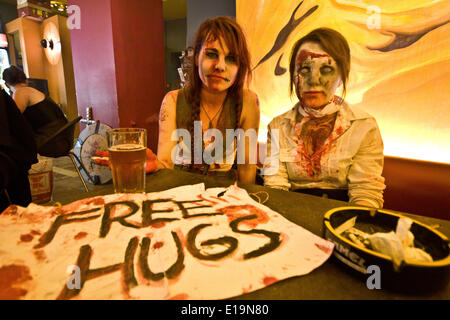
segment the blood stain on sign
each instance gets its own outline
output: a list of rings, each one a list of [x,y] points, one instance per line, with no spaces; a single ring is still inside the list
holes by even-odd
[[[105,203],[104,199],[100,197],[96,197],[94,198],[82,201],[82,203],[88,205],[88,204],[99,205],[104,205]]]
[[[170,298],[170,300],[187,300],[188,298],[188,294],[184,293],[183,293],[176,295]]]
[[[27,293],[27,290],[18,287],[18,285],[32,279],[29,268],[25,266],[12,264],[0,268],[0,300],[14,300],[19,299]]]
[[[326,246],[320,244],[314,243],[316,247],[325,253],[328,254],[330,250],[330,248]]]
[[[158,249],[160,248],[165,244],[161,241],[156,242],[153,246],[153,249]]]
[[[164,222],[157,222],[151,225],[153,226],[151,227],[156,228],[162,228],[167,224]]]
[[[84,238],[88,235],[87,234],[86,232],[79,232],[78,234],[74,236],[75,241],[76,240],[79,240]]]
[[[278,281],[278,279],[274,277],[270,276],[266,276],[263,280],[263,284],[264,282],[265,286],[269,286],[269,285],[274,283]]]
[[[42,261],[46,260],[47,257],[44,250],[36,250],[32,253],[34,253],[34,255],[38,261]]]
[[[20,240],[23,242],[30,242],[34,239],[33,235],[29,234],[25,234],[20,236]]]
[[[269,218],[267,214],[262,210],[252,205],[238,205],[234,206],[228,206],[220,209],[220,211],[224,212],[230,222],[238,218],[243,217],[249,215],[256,215],[257,217],[256,219],[246,220],[241,223],[253,228],[254,228],[260,223],[264,224],[268,222]],[[240,213],[243,211],[248,213]]]

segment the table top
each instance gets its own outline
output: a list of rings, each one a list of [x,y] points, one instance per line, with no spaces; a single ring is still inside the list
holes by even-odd
[[[368,289],[365,281],[354,275],[333,256],[322,265],[307,275],[289,278],[275,283],[267,287],[234,298],[247,299],[258,300],[262,299],[275,300],[281,299],[286,300],[297,299],[302,300],[355,299],[450,299],[450,283],[444,284],[443,288],[434,292],[416,293],[404,293],[396,292],[386,289]],[[294,192],[289,192],[270,188],[258,185],[250,185],[238,184],[242,188],[246,189],[249,194],[264,190],[269,195],[268,200],[264,204],[294,223],[321,237],[324,233],[323,216],[327,211],[337,207],[348,206],[348,203]],[[190,185],[204,182],[206,188],[215,187],[228,187],[234,181],[190,173],[178,170],[163,169],[147,175],[146,192],[155,192],[165,190],[183,185]],[[450,221],[437,219],[405,213],[400,213],[433,227],[448,237],[450,236]],[[113,187],[110,183],[95,191],[86,193],[84,198],[113,193]],[[60,203],[66,204],[80,199],[68,194]]]

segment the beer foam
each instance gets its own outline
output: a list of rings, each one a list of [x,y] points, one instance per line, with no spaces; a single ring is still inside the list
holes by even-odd
[[[121,145],[116,145],[109,148],[110,151],[133,151],[145,149],[145,147],[141,145],[133,144],[119,144]]]

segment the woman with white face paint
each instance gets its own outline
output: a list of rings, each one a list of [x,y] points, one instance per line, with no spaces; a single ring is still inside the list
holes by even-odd
[[[293,48],[290,61],[290,90],[291,96],[294,88],[299,101],[291,110],[273,119],[269,125],[267,150],[273,150],[264,166],[269,167],[273,161],[279,161],[279,170],[275,175],[264,175],[264,184],[271,187],[316,195],[350,202],[355,204],[381,208],[383,204],[384,179],[381,175],[383,167],[383,142],[375,119],[364,111],[351,107],[340,97],[336,95],[337,89],[342,86],[345,97],[350,67],[350,50],[347,42],[341,34],[328,28],[320,28],[313,31],[297,41]],[[272,130],[279,130],[279,141],[271,141]]]

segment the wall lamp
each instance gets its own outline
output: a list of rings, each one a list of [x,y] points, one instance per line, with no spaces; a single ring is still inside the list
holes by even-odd
[[[55,47],[54,46],[53,40],[49,40],[43,39],[40,41],[40,43],[43,48],[47,48],[48,46],[51,50]]]

